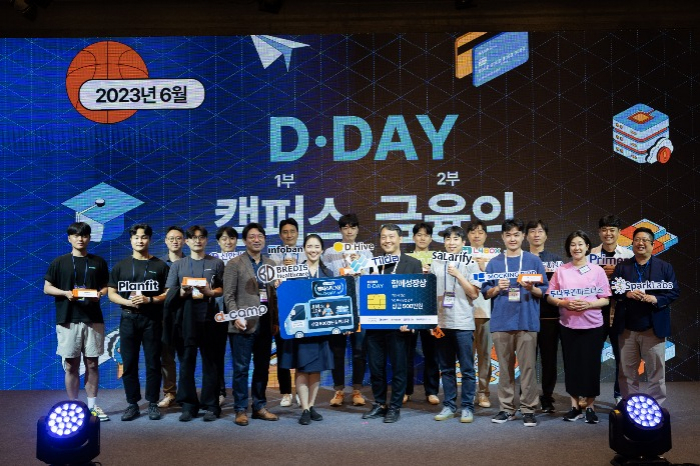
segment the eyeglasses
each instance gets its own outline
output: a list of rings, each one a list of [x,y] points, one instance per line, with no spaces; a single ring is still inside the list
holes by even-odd
[[[190,239],[194,241],[205,241],[207,238],[207,236],[203,236],[201,235],[199,236],[192,236],[192,237],[188,239]]]
[[[634,238],[633,241],[633,243],[648,243],[648,244],[652,243],[652,241],[648,239],[644,238]]]
[[[166,241],[171,242],[179,242],[183,241],[183,238],[181,237],[166,237]]]

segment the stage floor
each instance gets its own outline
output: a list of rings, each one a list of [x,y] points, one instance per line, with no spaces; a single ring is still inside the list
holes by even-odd
[[[153,422],[144,415],[131,422],[122,422],[119,417],[126,406],[123,390],[100,390],[98,403],[111,417],[112,421],[101,424],[101,454],[95,459],[104,465],[172,465],[267,464],[274,465],[299,464],[448,465],[452,464],[505,465],[607,465],[614,455],[608,444],[608,414],[613,405],[611,383],[601,386],[603,394],[597,406],[600,422],[596,425],[585,424],[582,420],[571,423],[562,421],[562,414],[568,410],[568,399],[561,384],[556,387],[556,414],[537,413],[538,427],[524,427],[520,415],[513,421],[503,424],[492,423],[491,419],[498,411],[495,385],[491,395],[492,409],[476,408],[474,424],[461,424],[458,419],[438,422],[432,418],[442,407],[429,405],[419,390],[401,411],[401,420],[395,424],[384,424],[380,419],[364,420],[360,416],[367,408],[346,406],[331,408],[328,403],[333,393],[329,388],[320,390],[317,407],[325,420],[304,427],[297,423],[301,411],[298,407],[280,408],[278,392],[268,391],[268,408],[281,417],[276,423],[251,419],[249,427],[240,427],[233,423],[232,397],[226,398],[221,419],[206,423],[200,417],[188,423],[178,422],[179,408],[163,409],[164,418]],[[0,424],[0,463],[6,465],[42,464],[36,459],[36,422],[54,403],[65,399],[65,391],[5,391],[3,395],[4,415]],[[700,382],[668,383],[668,399],[665,405],[671,415],[674,448],[664,456],[673,464],[700,463]],[[365,387],[362,392],[371,399],[370,387]],[[148,403],[142,401],[141,408],[144,413]]]

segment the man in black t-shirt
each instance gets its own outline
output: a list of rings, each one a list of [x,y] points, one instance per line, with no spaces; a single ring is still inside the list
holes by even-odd
[[[143,345],[146,370],[146,390],[145,397],[149,403],[148,415],[151,420],[158,420],[161,416],[157,405],[161,379],[160,351],[161,347],[163,302],[165,298],[165,284],[167,279],[169,268],[165,262],[149,254],[149,247],[153,229],[148,224],[136,224],[129,230],[131,244],[133,251],[131,256],[119,262],[111,272],[108,285],[109,300],[121,306],[122,312],[120,322],[120,349],[124,368],[122,377],[128,405],[121,419],[126,422],[137,418],[140,414],[138,403],[141,397],[138,366],[140,345]]]
[[[198,413],[201,405],[207,411],[203,417],[203,421],[214,421],[220,416],[221,410],[218,400],[219,390],[219,374],[218,365],[222,359],[220,353],[225,350],[225,342],[227,331],[227,324],[215,322],[216,306],[215,299],[223,294],[222,286],[224,267],[223,260],[208,255],[205,251],[208,240],[208,233],[205,227],[196,225],[185,230],[186,243],[190,250],[190,255],[173,263],[169,272],[166,286],[170,291],[168,299],[178,290],[177,306],[172,305],[165,312],[177,311],[175,316],[173,337],[180,364],[176,400],[183,407],[179,420],[183,422],[191,421]],[[195,385],[195,372],[198,349],[201,354],[202,368],[202,388],[199,397]],[[196,284],[182,284],[186,278]]]
[[[102,421],[108,421],[109,417],[96,404],[99,380],[98,359],[104,352],[104,321],[100,306],[100,297],[107,293],[107,285],[109,274],[107,263],[102,257],[87,253],[87,247],[90,241],[91,227],[85,222],[75,222],[67,228],[68,241],[72,247],[71,253],[60,256],[52,261],[45,276],[44,293],[55,297],[56,312],[57,354],[61,356],[65,373],[65,384],[67,393],[70,399],[78,399],[80,384],[80,356],[83,355],[86,370],[85,375],[85,389],[87,393],[87,404],[92,413]]]

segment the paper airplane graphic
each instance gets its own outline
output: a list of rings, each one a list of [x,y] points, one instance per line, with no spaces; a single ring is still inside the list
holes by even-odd
[[[284,39],[277,37],[266,35],[252,35],[251,37],[255,46],[264,69],[268,68],[269,66],[281,56],[283,56],[286,64],[287,71],[289,71],[291,61],[291,57],[293,49],[304,47],[308,47],[310,45]]]

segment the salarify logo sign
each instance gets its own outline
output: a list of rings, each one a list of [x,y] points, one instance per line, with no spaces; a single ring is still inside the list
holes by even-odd
[[[112,124],[127,120],[139,110],[184,110],[198,108],[204,102],[205,92],[202,83],[195,79],[173,79],[169,78],[157,79],[150,77],[146,63],[136,51],[127,45],[114,41],[100,41],[92,44],[78,52],[69,65],[66,76],[66,88],[69,99],[74,108],[86,118],[97,123]]]

